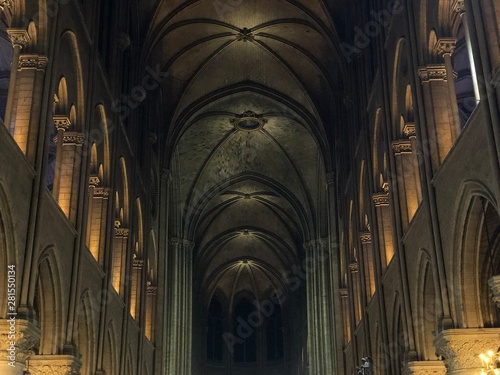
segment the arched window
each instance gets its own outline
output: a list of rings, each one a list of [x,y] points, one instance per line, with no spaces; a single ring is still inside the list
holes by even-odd
[[[207,360],[214,361],[222,361],[223,357],[223,326],[222,319],[223,315],[222,306],[216,297],[214,297],[211,302],[209,308],[207,320],[207,325],[206,330],[207,334],[206,351]]]
[[[255,305],[246,299],[242,299],[236,306],[234,310],[233,323],[235,336],[243,340],[242,342],[235,343],[233,357],[234,355],[234,362],[255,362],[257,359],[257,348],[255,331],[248,323],[251,314],[255,312]]]
[[[283,323],[280,305],[276,305],[272,315],[268,320],[266,328],[266,340],[267,356],[267,360],[270,361],[281,359],[284,357],[283,328],[282,330]]]

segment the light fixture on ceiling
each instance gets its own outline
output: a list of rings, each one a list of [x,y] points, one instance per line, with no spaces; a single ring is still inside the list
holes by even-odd
[[[239,130],[248,131],[246,132],[260,130],[267,122],[267,120],[251,111],[247,111],[241,115],[236,118],[230,120],[234,127]]]

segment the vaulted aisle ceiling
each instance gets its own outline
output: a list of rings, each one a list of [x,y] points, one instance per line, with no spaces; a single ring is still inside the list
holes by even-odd
[[[234,268],[228,267],[234,261],[252,258],[270,269],[283,271],[301,257],[302,243],[325,235],[327,225],[325,172],[331,168],[331,128],[340,116],[336,104],[342,92],[343,68],[335,29],[323,1],[315,0],[301,2],[289,0],[187,1],[160,1],[156,8],[146,42],[144,61],[148,64],[160,64],[169,74],[162,87],[163,100],[161,104],[165,120],[162,142],[166,145],[165,163],[171,170],[175,187],[173,197],[178,213],[173,233],[196,242],[197,264],[206,271],[206,276]]]

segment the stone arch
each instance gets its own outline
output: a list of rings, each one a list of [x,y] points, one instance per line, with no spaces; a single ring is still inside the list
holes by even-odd
[[[417,323],[415,329],[418,336],[418,352],[420,360],[437,360],[436,353],[433,341],[434,339],[434,333],[437,329],[437,320],[440,313],[440,304],[438,300],[437,287],[435,283],[432,263],[430,254],[422,248],[419,253],[419,265],[417,279]]]
[[[18,256],[15,244],[14,229],[12,221],[11,210],[9,203],[9,198],[3,184],[2,180],[0,180],[0,249],[5,249],[0,252],[0,280],[7,280],[8,265],[17,265],[17,260]],[[6,318],[7,308],[7,301],[6,288],[4,287],[0,292],[0,318]],[[17,274],[21,272],[20,268],[16,267]]]
[[[90,292],[87,288],[81,295],[77,312],[77,325],[74,336],[81,358],[82,366],[80,370],[82,375],[89,375],[93,374],[93,367],[95,355],[96,339],[96,334],[94,310],[92,305]]]
[[[65,340],[63,321],[63,316],[65,316],[64,306],[66,306],[62,293],[62,282],[55,247],[49,246],[41,252],[38,260],[37,275],[34,287],[33,305],[39,322],[41,331],[40,346],[38,352],[43,355],[52,355],[57,354],[62,347]]]
[[[118,374],[119,372],[117,344],[115,330],[113,321],[110,321],[107,326],[105,337],[105,341],[103,357],[103,369],[106,374]]]
[[[454,320],[459,328],[478,328],[496,325],[499,323],[499,316],[488,295],[487,279],[500,270],[500,249],[498,233],[500,225],[497,202],[490,190],[483,184],[477,181],[467,181],[462,187],[456,207],[458,213],[454,230],[454,248],[459,249],[454,255],[452,272],[454,283],[454,290],[459,291],[449,297],[453,301],[455,315]]]
[[[397,374],[401,373],[402,365],[407,347],[407,342],[408,342],[404,325],[403,310],[401,304],[401,299],[399,293],[395,292],[392,312],[392,320],[394,323],[392,329],[391,336],[392,340],[389,344],[389,351],[392,361],[393,373]]]

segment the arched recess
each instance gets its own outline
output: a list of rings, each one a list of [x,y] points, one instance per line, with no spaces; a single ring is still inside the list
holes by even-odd
[[[125,268],[129,238],[129,199],[128,176],[126,163],[124,158],[120,157],[118,163],[120,171],[117,173],[118,179],[116,183],[115,200],[115,234],[113,242],[112,271],[112,286],[119,295],[123,297],[124,289],[126,266]]]
[[[419,162],[417,152],[417,140],[416,125],[414,121],[413,95],[411,83],[413,79],[413,73],[410,68],[410,58],[408,42],[402,37],[398,42],[394,63],[392,90],[392,151],[394,155],[395,165],[396,170],[393,176],[394,182],[393,186],[397,187],[400,202],[401,218],[404,230],[406,230],[414,215],[417,210],[422,199]]]
[[[153,343],[155,339],[155,323],[157,299],[157,282],[158,263],[156,239],[155,231],[152,228],[149,233],[148,249],[146,259],[146,293],[147,293],[146,297],[145,320],[145,333],[147,338]]]
[[[437,330],[438,318],[440,315],[440,304],[437,299],[436,288],[431,257],[426,250],[420,249],[420,255],[419,268],[417,284],[418,285],[417,294],[417,321],[415,327],[418,337],[418,351],[419,359],[424,361],[437,360],[436,352],[433,341]]]
[[[393,323],[392,330],[392,341],[389,345],[391,364],[393,368],[393,374],[400,374],[402,371],[403,363],[408,346],[408,342],[403,320],[403,313],[401,305],[399,293],[395,293],[392,314],[392,319]]]
[[[64,343],[65,338],[64,333],[63,318],[67,304],[63,301],[62,288],[62,282],[56,255],[57,251],[52,245],[41,252],[38,263],[36,282],[34,288],[33,306],[39,323],[41,332],[40,345],[38,349],[38,354],[45,355],[53,355],[58,354]]]
[[[500,219],[498,213],[496,200],[487,188],[479,182],[470,181],[463,186],[460,202],[460,208],[455,230],[455,247],[461,250],[456,252],[453,269],[455,284],[454,290],[459,292],[451,296],[455,303],[456,322],[459,327],[468,328],[495,327],[500,326],[500,314],[490,297],[488,279],[500,273]]]
[[[110,200],[110,185],[109,171],[110,159],[108,125],[108,120],[106,116],[104,105],[98,105],[95,110],[92,124],[92,128],[89,134],[90,156],[90,163],[89,167],[90,171],[88,195],[89,199],[87,214],[87,226],[86,243],[88,248],[96,260],[102,265],[104,260],[104,249],[108,207]]]
[[[114,321],[110,321],[107,326],[105,335],[105,339],[103,357],[103,369],[106,374],[118,374],[118,357],[116,337],[114,325]]]
[[[18,256],[14,238],[14,230],[9,202],[9,198],[1,180],[0,181],[0,249],[3,249],[0,252],[0,280],[5,281],[7,280],[9,265],[16,265],[16,271],[21,273],[21,269],[17,267],[17,260]],[[7,288],[3,287],[0,291],[0,318],[2,319],[7,317]]]
[[[144,252],[143,248],[144,244],[144,236],[143,221],[142,206],[140,198],[138,197],[135,202],[135,210],[132,243],[133,247],[132,252],[132,273],[130,291],[131,295],[130,302],[130,313],[133,318],[137,320],[140,320],[141,304],[141,298],[143,287]]]
[[[94,370],[94,366],[96,342],[96,329],[94,313],[89,290],[85,290],[82,294],[79,300],[79,304],[77,312],[77,325],[76,330],[73,335],[81,357],[82,366],[79,372],[83,375],[92,375]]]

